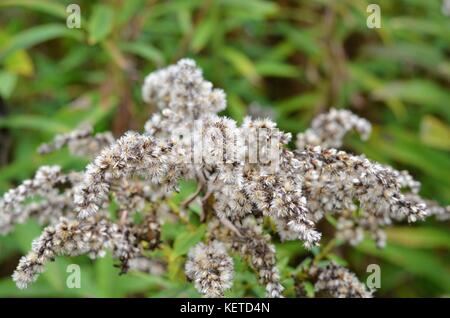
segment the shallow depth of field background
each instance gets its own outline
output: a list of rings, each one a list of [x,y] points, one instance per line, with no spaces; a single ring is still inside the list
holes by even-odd
[[[36,147],[57,133],[69,131],[85,121],[91,122],[97,131],[112,130],[117,137],[128,129],[141,130],[152,110],[141,101],[140,90],[143,79],[149,72],[187,56],[194,58],[204,71],[205,77],[226,91],[228,102],[226,114],[240,122],[246,114],[272,117],[279,123],[279,127],[294,134],[305,129],[313,116],[332,106],[349,109],[373,122],[374,130],[369,141],[364,143],[355,136],[348,136],[345,149],[410,172],[423,184],[422,196],[438,200],[442,204],[450,204],[450,7],[446,14],[441,0],[330,1],[193,0],[186,1],[126,0],[97,1],[77,0],[62,1],[0,0],[0,194],[31,176],[42,164],[61,164],[65,170],[83,169],[88,161],[69,156],[66,150],[43,156],[36,154]],[[168,297],[199,296],[192,285],[185,280],[183,273],[184,255],[175,258],[156,252],[155,257],[169,262],[167,274],[158,277],[135,272],[121,277],[110,256],[92,263],[87,257],[61,258],[47,266],[47,271],[28,289],[20,292],[9,278],[21,255],[29,250],[31,242],[42,230],[33,220],[16,227],[14,233],[0,239],[0,297],[17,296],[55,296],[98,297],[151,296]],[[365,282],[367,265],[373,263],[381,265],[381,289],[374,295],[383,297],[450,296],[450,239],[449,224],[431,220],[414,225],[400,224],[388,230],[388,246],[379,251],[369,238],[357,247],[339,246],[329,258],[346,265]],[[288,297],[295,295],[290,275],[308,254],[298,241],[282,244],[277,242],[279,263]],[[235,257],[236,281],[228,296],[263,296],[264,292],[252,271]],[[66,266],[72,263],[81,265],[81,289],[66,289]],[[81,8],[81,29],[66,28],[66,5],[77,2]],[[369,29],[366,25],[368,3],[378,3],[381,8],[382,24],[380,29]],[[176,247],[178,237],[189,230],[177,224],[166,224],[163,228],[165,240]],[[174,199],[177,203],[193,189],[193,184],[183,183],[182,193]]]

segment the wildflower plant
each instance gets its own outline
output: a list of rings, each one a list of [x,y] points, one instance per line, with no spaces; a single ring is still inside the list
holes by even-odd
[[[45,154],[67,146],[73,155],[90,157],[92,161],[84,171],[63,172],[59,166],[44,166],[37,171],[34,178],[7,192],[0,201],[0,230],[3,235],[10,232],[16,224],[33,217],[46,227],[32,245],[30,252],[21,259],[12,277],[19,288],[25,288],[36,280],[48,262],[60,255],[74,256],[84,254],[94,259],[103,256],[109,249],[124,275],[130,269],[162,274],[149,268],[159,264],[153,257],[159,250],[163,252],[171,242],[163,242],[162,227],[167,220],[198,225],[204,229],[195,244],[189,247],[184,267],[187,280],[192,282],[200,294],[207,297],[222,297],[233,286],[234,264],[233,257],[244,261],[254,270],[268,297],[282,297],[285,289],[278,266],[275,242],[294,240],[309,250],[317,249],[323,241],[334,242],[338,240],[354,245],[359,244],[366,233],[372,236],[381,249],[385,244],[386,236],[383,229],[395,222],[415,222],[434,216],[441,220],[448,219],[450,209],[419,196],[420,184],[407,173],[370,160],[363,155],[358,155],[339,150],[347,133],[355,130],[364,140],[370,136],[371,123],[346,110],[332,110],[317,117],[305,132],[298,134],[294,143],[290,133],[281,132],[273,120],[247,117],[242,124],[218,114],[226,108],[226,94],[205,79],[193,60],[183,58],[178,63],[148,75],[142,88],[142,99],[157,110],[146,123],[143,132],[128,132],[115,140],[110,132],[94,134],[92,128],[84,126],[70,133],[56,136],[54,140],[40,147],[39,152]],[[315,294],[331,297],[372,297],[373,291],[369,290],[347,269],[333,262],[322,262],[324,247],[311,262],[292,274],[299,296],[303,295],[306,282],[312,282]],[[181,180],[192,180],[197,186],[196,191],[175,207],[172,198],[177,194]],[[334,238],[324,238],[318,224],[328,218],[336,220]],[[193,221],[191,213],[194,209],[198,209],[198,219]],[[117,218],[111,215],[111,206],[117,209]]]

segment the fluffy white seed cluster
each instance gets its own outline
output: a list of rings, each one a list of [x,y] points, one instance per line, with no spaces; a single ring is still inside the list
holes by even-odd
[[[226,108],[226,104],[225,93],[220,89],[213,89],[212,83],[203,79],[202,72],[196,65],[194,61],[189,59],[182,59],[176,64],[152,73],[146,77],[142,90],[142,94],[143,100],[147,103],[152,104],[159,108],[162,112],[151,117],[145,126],[145,131],[154,136],[159,136],[178,129],[180,125],[193,125],[193,121],[201,118],[210,114],[218,113]]]
[[[32,245],[32,249],[27,255],[22,257],[16,270],[13,275],[13,279],[19,288],[25,288],[31,283],[35,281],[44,269],[46,263],[54,260],[56,256],[63,255],[74,256],[87,253],[94,255],[102,254],[104,249],[108,244],[111,231],[111,228],[105,219],[97,220],[92,219],[85,223],[81,223],[77,220],[71,220],[63,218],[56,226],[50,226],[45,228],[41,236],[33,241]]]
[[[438,204],[440,203],[437,202],[432,200],[428,200],[424,199],[417,195],[413,194],[406,194],[409,200],[410,200],[417,203],[418,204],[425,204],[427,207],[427,212],[429,216],[433,216],[439,221],[446,221],[450,220],[450,205],[444,207]]]
[[[225,107],[225,97],[223,92],[212,88],[212,84],[203,79],[202,74],[193,61],[184,59],[174,65],[147,76],[142,93],[145,101],[158,107],[162,111],[152,116],[146,125],[146,135],[127,135],[101,154],[87,171],[84,186],[76,202],[81,216],[92,215],[106,199],[113,178],[126,177],[140,165],[151,167],[150,171],[156,171],[153,181],[162,184],[177,178],[194,179],[205,193],[214,196],[214,212],[219,218],[229,220],[238,228],[244,218],[251,215],[257,218],[268,216],[274,220],[282,239],[300,239],[307,248],[318,244],[321,235],[315,228],[315,224],[327,213],[342,213],[360,208],[367,214],[367,221],[357,223],[359,228],[372,229],[374,223],[380,243],[383,236],[377,229],[387,224],[393,219],[406,219],[412,222],[423,218],[426,214],[424,205],[410,200],[401,193],[401,189],[406,186],[415,192],[418,184],[407,175],[371,161],[361,156],[355,156],[327,147],[341,146],[344,135],[351,130],[357,130],[365,139],[370,131],[370,123],[347,111],[333,110],[318,117],[310,130],[298,136],[299,151],[293,153],[284,147],[290,140],[291,136],[277,130],[276,124],[269,120],[253,120],[248,117],[240,128],[232,119],[218,117],[215,113]],[[163,146],[164,160],[156,161],[151,157],[151,164],[145,163],[147,155],[141,146],[133,147],[128,146],[140,140],[152,140],[154,144],[159,143],[152,137],[157,137],[163,143],[175,139],[170,146]],[[275,140],[278,151],[277,173],[271,170],[274,159],[272,153],[262,151],[258,162],[251,162],[249,157],[265,138],[250,135],[255,131],[265,131],[267,140]],[[191,149],[198,141],[202,144],[202,155],[198,161]],[[182,138],[174,138],[174,131],[181,132]],[[303,146],[303,142],[324,147]],[[204,153],[215,160],[205,160]]]
[[[237,220],[236,214],[260,213],[285,223],[308,247],[318,243],[320,236],[308,214],[301,188],[301,175],[296,174],[294,170],[298,164],[287,149],[280,166],[282,170],[278,175],[273,174],[273,153],[262,146],[256,149],[261,157],[259,163],[249,160],[250,153],[255,152],[254,146],[262,144],[267,140],[275,140],[276,156],[283,146],[289,142],[291,136],[278,130],[275,123],[269,120],[246,120],[242,127],[238,127],[235,121],[214,114],[224,108],[225,98],[223,91],[212,88],[211,83],[204,80],[201,73],[193,61],[184,59],[175,65],[149,75],[143,88],[144,101],[158,106],[162,111],[152,117],[146,125],[146,135],[127,134],[106,150],[88,167],[84,183],[77,192],[76,203],[81,217],[91,215],[97,211],[106,200],[113,179],[125,177],[136,170],[147,170],[151,175],[154,170],[152,181],[162,185],[181,177],[197,181],[204,189],[206,193],[213,193],[216,200],[218,213]],[[170,146],[157,146],[146,149],[161,153],[159,157],[146,153],[142,146],[130,146],[130,144],[149,144],[156,135],[163,145],[165,140],[173,140],[175,132],[189,132]],[[197,145],[199,140],[202,147],[199,161],[196,157],[197,153],[191,149]],[[251,133],[265,131],[265,135],[256,137],[256,143],[252,143]],[[241,210],[236,212],[229,208],[243,206]],[[225,211],[233,211],[232,215]]]
[[[145,136],[134,132],[128,132],[115,143],[102,151],[98,157],[87,167],[84,179],[81,185],[76,189],[75,198],[76,209],[82,219],[96,214],[107,200],[111,185],[116,180],[126,177],[130,177],[134,174],[138,174],[144,176],[152,183],[158,183],[168,176],[167,153],[170,151],[171,145],[166,143],[159,143],[149,136]]]
[[[115,141],[114,138],[110,132],[93,134],[93,129],[90,125],[85,125],[68,133],[56,135],[52,142],[41,145],[38,149],[39,154],[47,154],[61,149],[67,145],[71,154],[78,156],[94,157],[105,147]]]
[[[370,123],[345,110],[333,110],[316,118],[309,130],[297,136],[297,150],[291,151],[287,147],[292,135],[280,131],[272,120],[246,118],[240,127],[234,120],[216,114],[227,106],[225,94],[203,78],[201,71],[192,60],[184,59],[176,64],[150,74],[146,79],[142,91],[143,100],[159,109],[146,123],[144,133],[130,132],[114,141],[110,133],[93,135],[91,128],[81,128],[71,133],[57,136],[54,141],[41,147],[41,153],[47,153],[67,146],[74,154],[95,156],[93,162],[82,172],[63,174],[59,167],[41,167],[33,179],[6,193],[0,201],[0,232],[7,233],[17,223],[32,217],[49,226],[34,244],[31,253],[22,259],[13,277],[21,288],[34,281],[46,262],[60,254],[69,255],[89,254],[94,257],[101,255],[105,249],[111,249],[115,258],[120,260],[122,272],[126,272],[136,258],[142,259],[141,250],[157,248],[160,240],[159,225],[162,219],[176,219],[184,216],[173,213],[167,201],[180,179],[193,180],[199,185],[196,193],[184,203],[183,209],[196,200],[201,206],[201,220],[209,223],[208,243],[195,247],[189,254],[186,273],[195,283],[198,290],[206,296],[219,297],[232,284],[232,261],[226,253],[225,247],[242,255],[256,272],[269,297],[282,297],[283,288],[276,264],[276,255],[271,236],[263,231],[264,219],[272,219],[281,240],[299,240],[308,248],[319,244],[322,235],[315,226],[327,214],[337,214],[337,236],[353,244],[358,244],[368,231],[380,247],[386,243],[383,227],[399,220],[414,222],[429,215],[448,220],[449,210],[419,196],[420,184],[407,173],[334,148],[341,147],[345,133],[355,130],[365,139],[370,132]],[[353,293],[336,287],[340,279],[356,290],[350,274],[332,267],[319,281],[333,281],[336,286],[335,295],[363,295],[362,291]],[[118,205],[119,221],[113,221],[106,215],[112,199]],[[132,216],[138,210],[147,216],[142,224],[135,224]],[[319,282],[316,287],[320,291],[332,286]]]
[[[142,249],[154,249],[159,243],[159,224],[155,222],[151,216],[146,218],[140,226],[129,223],[114,222],[110,220],[107,213],[103,212],[84,220],[65,218],[61,218],[57,224],[46,227],[40,237],[34,240],[32,244],[32,249],[27,255],[22,257],[13,275],[13,279],[18,287],[22,289],[33,283],[44,270],[46,263],[53,261],[58,255],[73,256],[87,254],[94,259],[105,255],[106,250],[111,250],[114,258],[120,261],[121,273],[126,273],[132,265],[131,261],[142,257]]]
[[[117,180],[111,184],[111,191],[118,206],[119,211],[124,212],[130,213],[137,212],[141,212],[145,210],[147,203],[152,201],[153,187],[142,180],[131,180],[124,178]]]
[[[24,222],[33,212],[37,206],[35,204],[31,209],[27,207],[27,200],[36,199],[48,197],[53,198],[58,195],[58,191],[55,187],[57,184],[66,182],[67,178],[61,171],[60,166],[42,166],[36,173],[33,179],[26,180],[19,186],[6,192],[0,200],[0,233],[5,234],[9,233],[14,225],[15,224]]]
[[[402,192],[402,185],[398,177],[399,173],[388,167],[373,162],[362,156],[357,156],[333,149],[324,149],[318,147],[306,147],[303,151],[296,151],[296,156],[302,163],[300,170],[304,180],[303,188],[309,208],[317,221],[327,213],[338,213],[343,214],[356,211],[359,207],[363,213],[361,221],[351,219],[350,222],[358,223],[367,229],[371,229],[376,232],[380,226],[388,225],[394,220],[406,220],[410,222],[421,220],[427,216],[426,205],[422,202],[417,202],[409,199]],[[359,242],[361,238],[360,232],[356,231],[354,236],[353,243]],[[379,238],[379,245],[383,245],[383,235],[376,234]],[[348,229],[348,224],[341,224],[341,229]]]
[[[342,110],[332,109],[327,113],[318,115],[312,122],[311,128],[308,129],[304,132],[298,134],[296,144],[298,149],[302,149],[306,146],[320,146],[328,148],[341,148],[345,135],[352,130],[358,132],[363,140],[367,139],[369,137],[371,130],[371,124],[366,120],[359,117],[347,110]]]
[[[363,239],[366,232],[370,235],[380,249],[385,246],[387,237],[383,227],[390,225],[395,221],[400,221],[406,217],[406,215],[398,215],[398,213],[374,213],[369,209],[362,209],[355,207],[352,209],[345,210],[341,213],[337,223],[337,237],[348,242],[352,245],[358,245]],[[434,216],[439,220],[443,221],[448,219],[450,207],[442,207],[434,201],[429,200],[425,200],[418,195],[421,187],[420,183],[414,180],[410,174],[406,171],[396,171],[387,166],[383,166],[386,170],[390,172],[395,180],[397,180],[397,186],[400,190],[405,202],[409,202],[414,206],[419,207],[419,213],[418,218],[422,219],[426,216]],[[413,219],[408,221],[414,221],[415,215],[410,215]]]
[[[351,244],[351,245],[356,246],[364,239],[365,233],[369,233],[379,248],[383,248],[386,244],[386,234],[383,229],[390,221],[390,219],[386,219],[360,211],[345,211],[338,220],[336,227],[336,237]]]
[[[234,272],[232,258],[228,255],[224,244],[218,241],[212,241],[207,245],[200,243],[190,249],[185,267],[185,272],[188,278],[193,281],[197,290],[206,297],[223,297],[223,292],[232,287]]]
[[[210,221],[209,226],[209,232],[208,237],[212,240],[221,240],[231,249],[239,253],[251,266],[257,274],[260,282],[266,287],[266,296],[270,298],[281,298],[284,288],[280,282],[280,275],[277,267],[275,246],[271,243],[271,239],[270,235],[264,233],[261,225],[253,217],[247,217],[242,221],[242,225],[238,226],[236,231],[223,226],[217,219]]]
[[[42,199],[22,206],[21,212],[22,216],[22,221],[31,218],[35,219],[41,225],[56,224],[61,216],[70,217],[75,217],[73,210],[74,206],[73,201],[73,191],[69,189],[61,193],[49,193]],[[12,227],[16,222],[10,226]]]
[[[309,274],[316,277],[315,292],[327,297],[340,298],[372,298],[372,293],[368,291],[365,285],[359,281],[355,274],[351,272],[347,269],[332,262],[324,268],[316,267],[312,267]]]

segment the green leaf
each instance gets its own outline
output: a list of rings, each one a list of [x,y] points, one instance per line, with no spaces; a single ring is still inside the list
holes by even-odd
[[[369,54],[369,56],[373,56],[376,58],[382,57],[380,58],[392,61],[397,61],[401,63],[418,65],[436,72],[436,65],[441,64],[444,60],[442,52],[429,45],[414,43],[398,43],[394,46],[369,46],[366,50]]]
[[[125,52],[134,54],[148,60],[153,62],[159,67],[163,66],[165,62],[165,58],[161,51],[154,47],[146,43],[140,42],[126,42],[120,44],[120,49]]]
[[[422,119],[420,133],[420,137],[423,143],[432,147],[439,149],[450,151],[450,127],[443,122],[437,118],[432,116],[426,116]]]
[[[185,275],[183,270],[184,258],[178,256],[174,253],[170,252],[167,261],[167,272],[166,274],[169,280],[174,281],[185,281]]]
[[[375,94],[378,90],[382,89],[383,85],[382,80],[377,77],[373,72],[368,71],[365,67],[365,65],[361,65],[356,63],[349,63],[349,71],[354,83],[358,85],[359,89],[368,93],[375,96],[375,98],[379,98]],[[384,100],[388,106],[396,116],[400,118],[406,116],[406,110],[405,106],[401,100],[396,96],[385,96]]]
[[[142,293],[146,292],[150,290],[167,289],[173,287],[175,283],[173,283],[161,276],[156,276],[141,272],[130,272],[125,275],[120,276],[117,280],[115,286],[120,292],[120,296],[125,296],[131,294]]]
[[[292,44],[298,49],[314,60],[320,60],[323,53],[321,49],[317,40],[317,35],[308,30],[301,30],[297,28],[292,28],[291,26],[283,25],[280,28],[283,33],[287,36]]]
[[[14,236],[22,253],[25,254],[29,252],[31,248],[31,242],[35,239],[40,235],[41,231],[41,227],[34,221],[29,221],[25,223],[17,225],[14,232]]]
[[[301,255],[305,254],[305,250],[302,244],[298,244],[298,241],[286,241],[280,244],[276,244],[276,248],[277,258],[279,259],[288,258],[290,259],[298,257]]]
[[[66,19],[67,14],[66,13],[66,7],[60,3],[54,1],[42,0],[4,0],[0,3],[0,7],[22,7],[28,9],[33,10],[51,15],[59,18]]]
[[[261,79],[252,60],[245,55],[241,52],[233,48],[228,47],[224,49],[222,53],[225,59],[241,74],[246,78],[253,84],[255,85],[259,83]]]
[[[425,278],[443,291],[450,292],[450,271],[447,265],[441,261],[433,251],[429,252],[425,252],[420,250],[389,244],[385,248],[381,249],[377,248],[374,243],[368,240],[365,240],[357,246],[357,249],[367,254],[382,258],[398,266],[403,270],[415,275]]]
[[[19,33],[14,35],[11,39],[6,45],[0,52],[0,60],[4,59],[8,55],[18,50],[27,49],[31,47],[46,41],[60,37],[64,37],[79,40],[79,42],[82,38],[82,33],[78,30],[68,28],[62,24],[46,24],[30,28]]]
[[[174,244],[173,249],[174,256],[181,256],[187,254],[190,248],[201,241],[206,231],[206,226],[202,225],[192,232],[184,232],[179,235],[175,240]]]
[[[38,279],[36,282],[31,285],[26,289],[19,289],[15,284],[10,277],[5,277],[0,282],[0,296],[5,298],[10,297],[60,297],[60,292],[55,289],[49,285],[47,281]]]
[[[239,123],[241,123],[243,120],[246,114],[246,106],[243,101],[242,101],[238,95],[230,93],[228,96],[228,104],[227,111],[229,115]]]
[[[88,27],[89,35],[88,42],[93,45],[105,39],[111,32],[113,28],[114,16],[114,11],[109,7],[105,5],[97,5],[93,7],[93,11],[88,23]]]
[[[187,180],[181,180],[179,183],[179,192],[175,194],[172,198],[173,203],[177,205],[179,205],[182,201],[186,200],[189,196],[195,192],[197,188],[197,184],[195,181]]]
[[[267,61],[263,61],[256,65],[256,69],[259,74],[263,76],[283,77],[290,78],[294,78],[299,77],[300,73],[299,68],[285,63]]]
[[[30,76],[34,74],[34,68],[32,60],[28,53],[24,50],[19,50],[12,54],[7,57],[4,62],[6,69],[12,73],[25,76]]]
[[[431,227],[392,227],[386,229],[386,233],[388,238],[388,242],[395,243],[404,246],[414,248],[445,248],[450,249],[450,234],[445,230],[437,228]]]
[[[17,251],[17,243],[15,239],[14,235],[5,235],[7,236],[0,237],[0,252],[1,250],[0,257],[0,263],[2,263],[10,257],[13,253]]]
[[[420,33],[426,36],[430,35],[435,36],[440,36],[445,39],[448,39],[450,36],[449,25],[448,21],[443,20],[442,22],[438,20],[434,19],[421,18],[417,16],[405,16],[394,16],[388,20],[388,27],[392,29],[395,32],[401,30],[407,33]]]
[[[161,238],[163,242],[171,241],[175,240],[179,233],[186,231],[185,227],[182,223],[178,222],[174,222],[168,221],[162,225],[162,229]]]
[[[73,129],[83,123],[89,123],[94,126],[109,117],[113,112],[118,103],[117,96],[113,95],[105,101],[101,100],[97,92],[88,92],[80,96],[78,96],[79,100],[85,100],[86,104],[91,105],[88,107],[72,107],[72,105],[68,105],[67,107],[63,107],[56,113],[52,119],[56,122],[61,123],[67,126],[67,129]]]
[[[184,0],[173,0],[169,2],[159,2],[152,6],[152,10],[150,12],[152,18],[160,17],[165,16],[172,16],[169,14],[179,12],[187,9],[192,10],[199,7],[204,4],[204,0],[192,0],[188,1]],[[173,24],[173,20],[169,23]]]
[[[244,1],[238,0],[218,0],[221,6],[227,7],[227,9],[235,9],[231,11],[232,15],[242,15],[246,20],[250,20],[252,18],[263,18],[271,15],[275,15],[279,9],[277,3],[269,1],[249,0]]]
[[[380,88],[375,90],[373,94],[377,99],[384,100],[394,98],[415,105],[419,105],[429,110],[438,111],[450,121],[450,108],[447,103],[450,98],[450,94],[445,90],[433,82],[428,80],[414,79],[415,80],[394,81],[386,83]]]
[[[118,14],[117,21],[121,24],[128,23],[132,17],[140,11],[145,4],[144,1],[146,0],[128,0],[123,2],[123,6]]]
[[[70,293],[70,289],[66,289],[66,269],[69,263],[61,256],[57,256],[56,261],[52,262],[48,262],[45,266],[45,270],[42,274],[42,276],[49,284],[51,286],[56,290],[60,291],[62,293],[69,291]]]
[[[17,75],[9,72],[7,71],[0,71],[0,95],[6,99],[8,99],[11,95],[16,85],[17,81]],[[2,120],[0,117],[0,121]]]
[[[184,10],[179,10],[179,12],[177,12],[177,19],[180,30],[183,34],[190,34],[194,31],[193,30],[192,12],[187,9],[182,9]]]
[[[210,10],[210,13],[207,18],[203,19],[195,30],[191,43],[191,48],[194,52],[198,52],[202,50],[208,42],[213,34],[215,29],[216,29],[216,25],[218,21],[217,12],[214,6],[213,10]]]
[[[315,294],[315,290],[314,286],[311,282],[307,281],[305,281],[304,283],[303,281],[303,286],[306,292],[306,296],[309,298],[313,298]]]
[[[116,287],[116,282],[119,277],[119,273],[118,269],[114,267],[114,262],[109,251],[105,256],[100,258],[96,259],[95,265],[96,281],[96,289],[100,297],[112,297],[117,296],[118,291]]]
[[[348,262],[346,260],[339,256],[335,254],[328,254],[326,258],[340,265],[346,267],[344,266],[348,266]]]
[[[32,115],[15,115],[13,116],[9,116],[5,118],[0,118],[0,128],[28,129],[33,129],[53,133],[59,133],[66,132],[70,131],[70,127],[63,124],[42,116]]]
[[[321,92],[312,92],[308,93],[299,95],[277,102],[276,105],[277,109],[281,115],[288,115],[289,113],[308,108],[310,109],[315,107],[323,98]]]

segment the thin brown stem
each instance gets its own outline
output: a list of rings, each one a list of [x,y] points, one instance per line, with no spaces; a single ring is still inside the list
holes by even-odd
[[[242,238],[243,236],[239,230],[231,221],[224,217],[220,217],[219,219],[222,223],[222,224],[235,233],[238,237]]]
[[[317,265],[318,262],[326,257],[335,246],[336,246],[337,242],[336,238],[334,238],[328,242],[324,247],[315,257],[312,264]]]
[[[186,208],[198,197],[202,190],[203,190],[204,186],[201,182],[197,187],[196,191],[181,203],[181,208]]]

